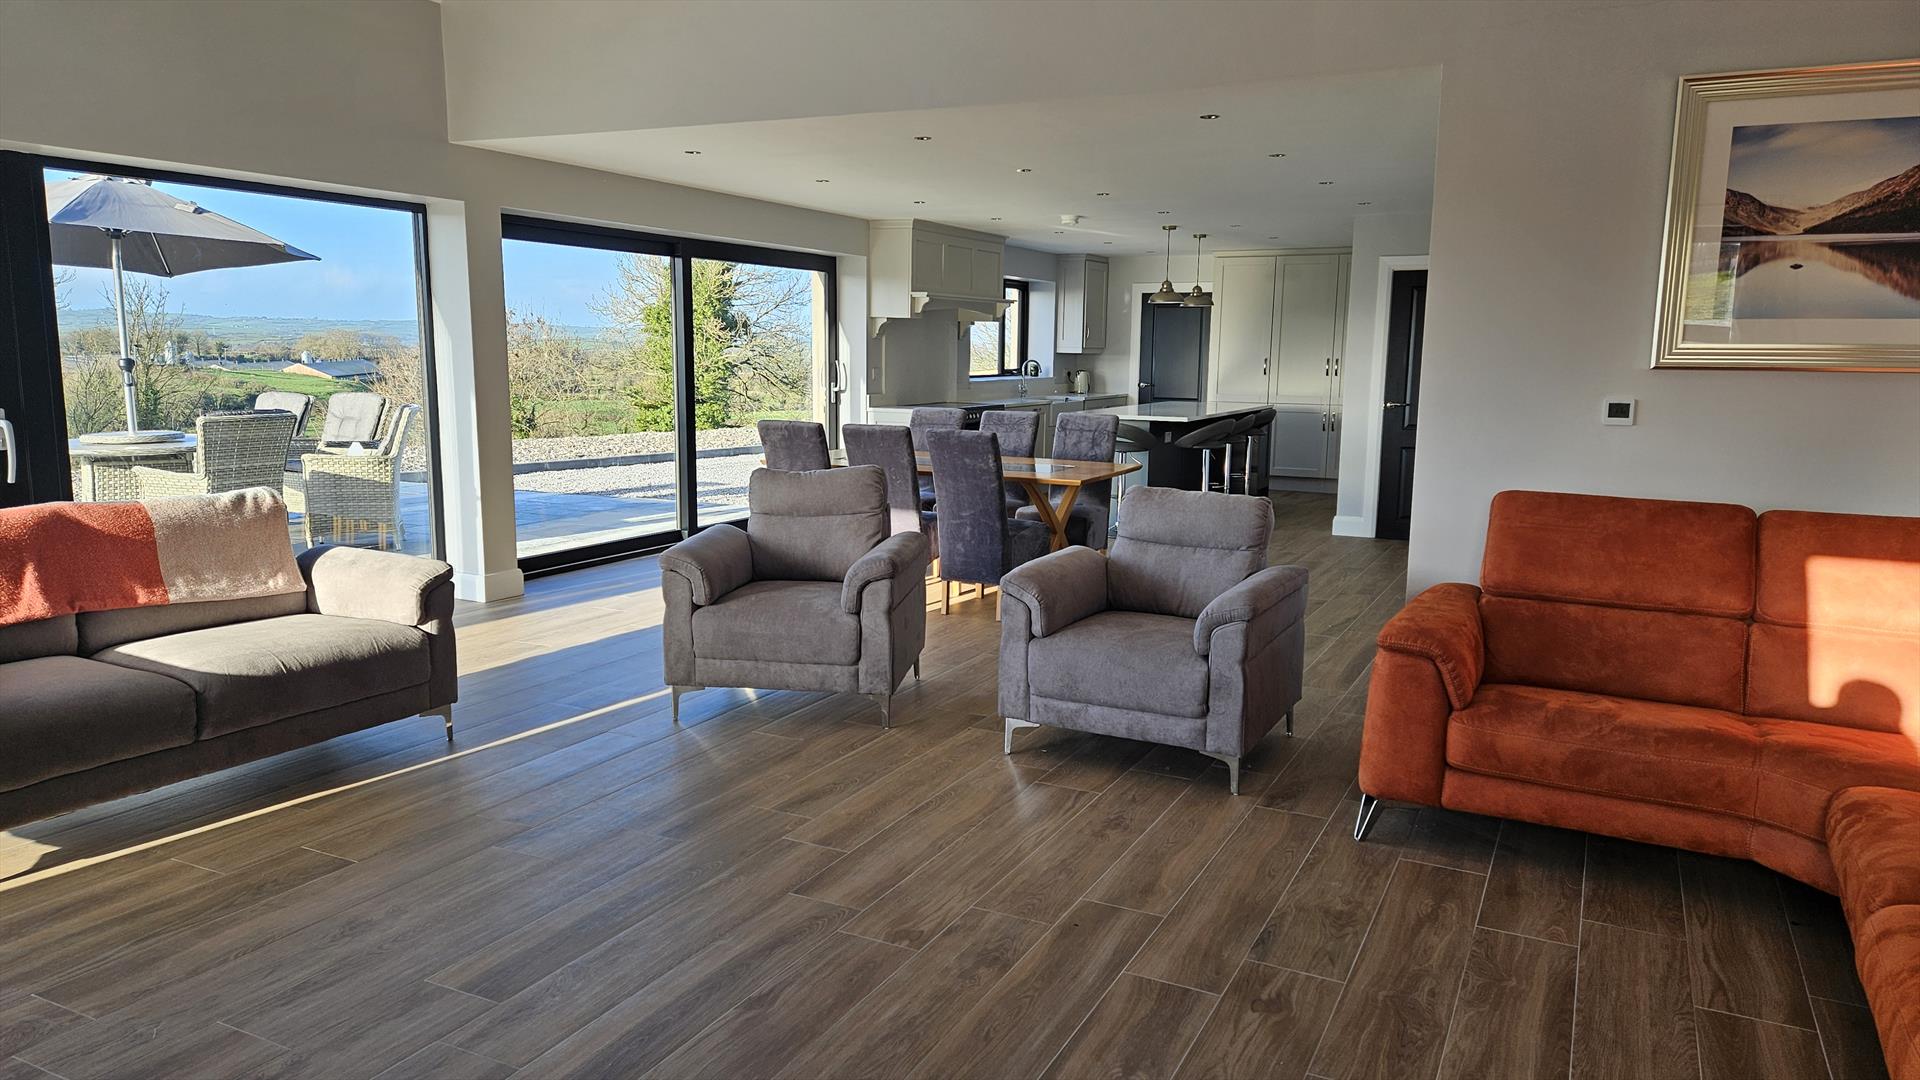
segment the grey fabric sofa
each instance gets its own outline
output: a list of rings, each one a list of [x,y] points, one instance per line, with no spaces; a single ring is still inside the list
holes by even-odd
[[[748,528],[714,525],[660,555],[666,615],[663,635],[664,666],[676,722],[683,693],[714,686],[861,693],[874,697],[888,723],[892,695],[908,671],[916,669],[925,638],[924,580],[929,561],[927,540],[917,531],[891,534],[884,472],[874,465],[811,472],[754,471],[749,480]]]
[[[309,588],[304,593],[81,613],[0,628],[0,827],[31,821],[415,715],[438,715],[451,739],[457,676],[450,566],[435,560],[349,548],[323,547],[304,552],[297,562]]]
[[[1003,578],[1002,638],[999,662],[999,697],[1008,754],[1017,729],[1046,725],[1189,748],[1226,762],[1232,791],[1237,794],[1240,758],[1284,716],[1288,735],[1303,683],[1307,570],[1295,566],[1264,567],[1273,514],[1266,498],[1143,487],[1129,492],[1122,502],[1118,535],[1108,556],[1084,547],[1068,547],[1017,568]]]

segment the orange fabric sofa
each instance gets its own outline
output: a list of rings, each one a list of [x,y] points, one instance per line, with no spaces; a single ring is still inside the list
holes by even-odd
[[[1895,1078],[1920,1080],[1920,519],[1782,511],[1757,514],[1742,506],[1509,490],[1493,500],[1480,585],[1441,584],[1418,595],[1382,629],[1372,672],[1359,773],[1363,801],[1358,836],[1383,798],[1566,827],[1754,861],[1841,896],[1858,951],[1856,958]]]

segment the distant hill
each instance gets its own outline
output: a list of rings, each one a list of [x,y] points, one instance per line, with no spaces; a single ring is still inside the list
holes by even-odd
[[[1722,231],[1725,236],[1786,236],[1808,234],[1836,234],[1920,232],[1920,164],[1899,174],[1820,206],[1798,209],[1773,206],[1747,193],[1729,188],[1726,192]]]
[[[291,345],[305,335],[345,329],[368,337],[390,337],[407,346],[418,345],[419,327],[415,320],[355,320],[322,318],[206,315],[183,312],[177,315],[182,330],[188,333],[203,332],[212,338],[226,342],[236,350],[243,353],[264,344],[274,343]],[[95,327],[112,327],[117,323],[113,308],[62,308],[57,315],[62,332]],[[604,340],[605,331],[599,327],[581,326],[558,326],[559,330],[572,334],[584,341],[598,343]]]

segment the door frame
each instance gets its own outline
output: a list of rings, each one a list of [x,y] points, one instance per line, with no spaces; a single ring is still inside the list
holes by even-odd
[[[1396,271],[1430,270],[1430,255],[1383,256],[1379,260],[1366,395],[1360,409],[1342,408],[1348,425],[1342,439],[1363,436],[1366,458],[1363,479],[1362,511],[1356,531],[1343,531],[1336,520],[1335,534],[1374,538],[1377,533],[1380,464],[1381,460],[1380,430],[1382,409],[1385,398],[1386,368],[1393,276]],[[1357,412],[1365,431],[1355,432],[1352,425]]]

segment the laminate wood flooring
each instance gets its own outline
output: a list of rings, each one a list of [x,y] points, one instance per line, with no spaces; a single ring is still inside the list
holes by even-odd
[[[1044,729],[1023,732],[1003,757],[995,708],[998,632],[991,594],[930,611],[922,674],[897,696],[892,730],[858,697],[714,689],[689,695],[675,727],[660,674],[658,562],[647,558],[536,580],[522,599],[458,611],[463,677],[457,741],[448,747],[435,720],[406,721],[0,834],[0,1077],[19,1077],[740,1078],[1042,1077],[1345,1078],[1885,1076],[1835,901],[1749,864],[1418,807],[1387,807],[1367,844],[1352,841],[1355,767],[1374,635],[1405,599],[1405,545],[1331,536],[1329,497],[1278,495],[1272,560],[1310,567],[1308,686],[1291,740],[1276,732],[1247,757],[1241,796],[1228,795],[1224,768],[1196,753]]]

